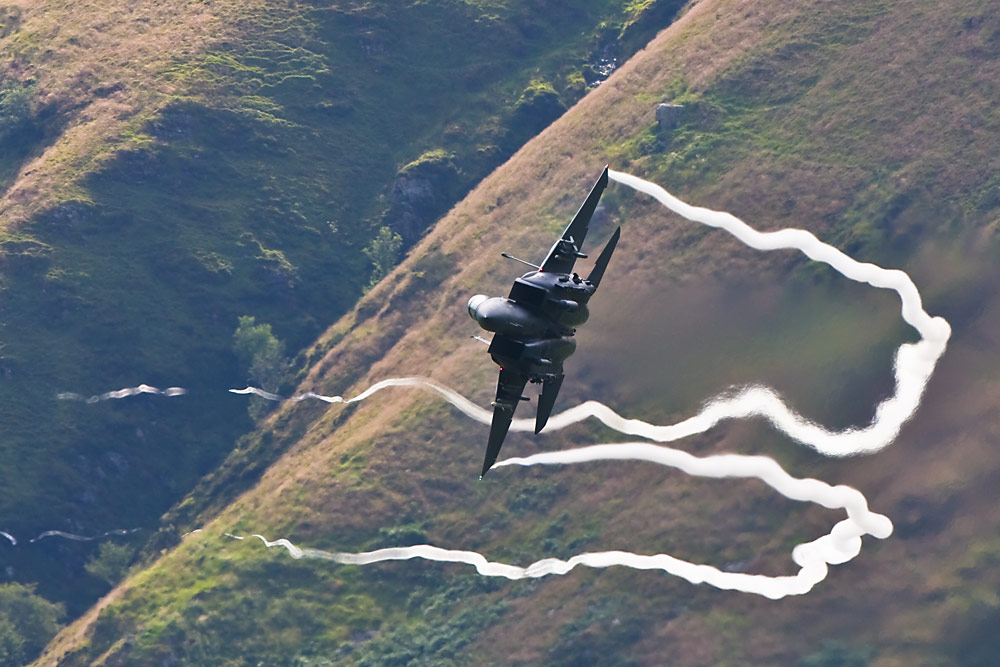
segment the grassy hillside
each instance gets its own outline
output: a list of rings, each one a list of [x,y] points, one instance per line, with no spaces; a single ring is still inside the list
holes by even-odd
[[[220,462],[250,425],[244,403],[224,391],[246,380],[230,348],[239,315],[269,322],[294,355],[353,305],[368,283],[372,266],[363,251],[381,226],[395,224],[394,210],[414,206],[419,223],[428,224],[507,156],[585,92],[591,66],[606,48],[627,53],[655,33],[651,17],[665,20],[678,4],[668,1],[633,7],[621,2],[598,0],[538,9],[537,2],[329,4],[287,2],[141,3],[24,3],[0,7],[0,399],[0,528],[21,537],[23,547],[0,555],[17,580],[39,582],[39,590],[81,612],[105,587],[81,569],[94,544],[23,543],[46,529],[93,535],[114,528],[155,528],[159,516]],[[90,406],[55,402],[57,392],[92,394],[142,383],[191,389],[184,399],[141,398]],[[398,174],[429,181],[430,198],[415,202],[393,192]]]
[[[476,343],[463,304],[473,292],[502,294],[519,269],[498,259],[500,250],[531,258],[544,252],[604,163],[660,181],[691,202],[731,210],[759,228],[804,226],[862,259],[911,271],[931,313],[948,317],[956,333],[920,411],[890,450],[858,460],[831,461],[798,447],[759,423],[729,423],[680,445],[697,454],[731,451],[772,454],[794,474],[854,485],[897,524],[893,538],[873,544],[805,597],[774,602],[688,584],[660,574],[615,568],[525,582],[482,580],[468,566],[415,562],[356,567],[289,558],[284,551],[224,537],[223,532],[288,537],[302,546],[351,551],[424,542],[484,552],[489,558],[524,564],[543,557],[620,548],[769,574],[790,573],[789,547],[826,531],[835,514],[784,501],[756,483],[708,481],[633,463],[493,472],[484,483],[475,482],[486,432],[428,393],[391,389],[353,407],[301,403],[282,407],[173,513],[175,525],[159,535],[164,545],[201,526],[149,567],[140,569],[51,645],[39,664],[647,664],[987,664],[998,648],[990,628],[1000,614],[997,521],[991,489],[1000,472],[996,454],[1000,303],[995,294],[998,236],[996,89],[1000,27],[989,3],[825,0],[779,5],[761,0],[700,0],[635,58],[479,185],[416,246],[405,261],[311,346],[301,390],[352,394],[387,376],[428,375],[485,405],[492,398],[496,370]],[[691,414],[707,398],[733,384],[767,381],[813,418],[836,427],[870,420],[874,403],[891,391],[891,349],[914,335],[898,322],[898,301],[812,266],[794,253],[759,255],[716,232],[693,227],[619,187],[610,188],[594,244],[622,222],[623,239],[568,370],[572,374],[556,409],[591,397],[628,414],[664,424]],[[618,438],[586,423],[554,434],[510,436],[507,456]],[[654,124],[654,106],[668,99],[688,109],[679,128],[665,133]],[[259,477],[261,464],[285,452]]]

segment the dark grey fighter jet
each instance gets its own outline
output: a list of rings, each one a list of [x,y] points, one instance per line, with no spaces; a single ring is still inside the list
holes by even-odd
[[[507,298],[476,295],[468,303],[469,313],[483,329],[495,333],[489,348],[490,356],[500,367],[493,418],[481,478],[495,462],[519,402],[529,400],[521,394],[528,382],[542,385],[536,416],[535,434],[543,429],[550,415],[564,377],[563,362],[576,350],[575,329],[589,318],[588,302],[596,291],[620,236],[620,226],[614,233],[602,251],[587,279],[581,279],[573,270],[576,259],[586,257],[580,250],[588,230],[588,226],[608,181],[607,166],[581,207],[539,267],[523,261],[536,269],[516,279]]]

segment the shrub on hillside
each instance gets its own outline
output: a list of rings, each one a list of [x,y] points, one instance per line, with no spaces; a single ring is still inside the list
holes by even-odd
[[[364,250],[364,253],[372,263],[373,267],[369,284],[369,288],[376,284],[391,271],[397,262],[402,243],[402,238],[388,227],[382,226],[372,241]]]
[[[15,583],[0,585],[0,665],[24,665],[31,661],[60,629],[59,619],[66,613],[62,604],[52,603],[34,593],[34,587]]]
[[[0,143],[10,138],[15,138],[20,133],[26,130],[33,120],[33,109],[32,102],[37,92],[36,86],[32,83],[28,82],[9,81],[0,84]]]
[[[234,350],[241,364],[246,370],[249,381],[269,392],[277,391],[288,373],[289,361],[284,352],[284,343],[274,336],[270,323],[256,324],[254,316],[241,316],[234,337]],[[250,401],[249,412],[252,419],[257,420],[268,412],[269,402],[255,395]]]
[[[85,568],[88,573],[105,581],[113,586],[123,579],[135,556],[135,549],[127,544],[118,544],[112,541],[108,541],[101,544],[97,555],[85,564]]]

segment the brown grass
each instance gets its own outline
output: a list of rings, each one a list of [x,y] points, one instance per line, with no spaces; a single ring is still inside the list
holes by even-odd
[[[109,11],[106,2],[22,2],[23,13],[20,28],[0,40],[0,53],[4,54],[3,76],[36,81],[41,91],[39,105],[57,107],[64,128],[54,142],[24,164],[12,185],[0,197],[0,227],[7,229],[25,220],[45,206],[71,199],[87,199],[77,180],[107,161],[125,143],[127,134],[135,132],[173,96],[184,94],[165,75],[170,64],[192,60],[217,43],[239,37],[235,18],[262,3],[138,0]],[[114,91],[102,96],[94,92],[99,89]]]
[[[1000,528],[989,486],[1000,477],[995,447],[998,434],[995,332],[1000,324],[1000,302],[994,291],[981,291],[983,308],[956,325],[956,338],[918,413],[893,447],[875,457],[845,461],[824,461],[754,426],[735,426],[685,445],[705,452],[742,448],[772,451],[795,466],[792,473],[851,483],[869,495],[872,506],[893,516],[911,498],[955,502],[954,518],[927,532],[867,544],[859,560],[838,568],[810,595],[778,603],[696,587],[642,572],[580,573],[544,582],[470,648],[471,654],[537,662],[558,638],[558,620],[580,612],[590,600],[622,595],[655,620],[632,656],[647,664],[789,664],[833,637],[883,646],[878,665],[912,664],[947,643],[945,620],[965,607],[977,588],[997,589],[997,574],[986,570],[973,548]],[[429,375],[486,404],[493,389],[493,366],[467,337],[475,329],[462,307],[472,292],[503,293],[517,269],[498,260],[500,250],[533,259],[567,218],[605,161],[606,149],[652,124],[654,103],[682,76],[691,90],[708,90],[747,58],[768,48],[768,36],[813,17],[864,11],[866,2],[773,3],[762,0],[701,0],[632,61],[474,189],[336,329],[347,332],[311,373],[304,387],[352,393],[385,376]],[[983,110],[998,62],[952,61],[956,18],[986,7],[977,1],[944,7],[901,0],[875,20],[875,29],[824,69],[813,90],[817,101],[850,76],[854,95],[838,98],[841,106],[823,109],[809,97],[784,109],[789,130],[810,144],[789,158],[759,152],[729,167],[717,182],[701,183],[688,195],[698,203],[737,211],[759,226],[802,224],[822,230],[848,204],[865,174],[842,156],[856,150],[899,167],[894,178],[917,177],[928,161],[942,166],[942,183],[965,193],[985,182],[973,163],[991,165],[997,154],[997,134]],[[507,486],[519,483],[516,474],[496,474],[487,486],[466,485],[478,464],[485,429],[468,425],[424,394],[398,390],[363,403],[342,427],[331,430],[331,411],[246,494],[206,528],[219,532],[237,521],[295,532],[296,525],[308,524],[307,536],[327,540],[330,528],[380,524],[406,506],[453,519],[431,531],[457,547],[482,547],[492,554],[523,542],[531,522],[478,538],[460,534],[502,510]],[[573,494],[554,505],[582,521],[617,501],[615,516],[601,530],[598,543],[650,551],[670,547],[698,554],[729,554],[726,534],[703,534],[700,542],[675,545],[683,537],[699,538],[701,525],[714,522],[738,534],[739,547],[758,567],[788,572],[793,568],[781,548],[793,537],[828,526],[830,513],[778,505],[776,535],[748,527],[740,503],[768,502],[769,492],[726,485],[725,503],[705,494],[705,483],[670,474],[668,486],[656,484],[663,472],[623,466],[613,474],[594,468],[561,472]],[[687,229],[658,208],[637,201],[628,207],[624,240],[601,297],[627,314],[651,307],[647,290],[631,289],[644,281],[663,281],[664,301],[679,297],[687,285],[716,273],[721,278],[786,276],[787,257],[750,255],[714,233],[686,248],[683,261],[670,262]],[[421,298],[408,297],[417,261],[433,249],[455,258],[457,272]],[[950,282],[929,271],[920,284],[942,309],[965,290],[987,286],[995,275],[984,265]],[[563,406],[611,384],[626,407],[640,400],[624,376],[606,376],[581,371],[564,390]],[[573,433],[531,439],[513,436],[505,448],[511,453],[571,445]],[[370,457],[361,480],[335,477],[341,456],[356,451]],[[49,656],[77,645],[92,614],[60,635]],[[420,486],[422,477],[454,481],[454,495],[439,498]],[[831,352],[832,359],[801,361],[831,372],[845,363]],[[733,354],[693,340],[690,355]],[[671,599],[687,610],[675,618],[655,605]],[[671,411],[651,406],[641,417],[667,420]],[[911,260],[915,264],[947,259],[930,251]],[[781,357],[773,350],[757,360],[763,369]],[[869,123],[853,128],[846,104]],[[956,125],[970,142],[949,143]],[[587,331],[597,339],[601,327],[592,320]],[[272,422],[303,407],[286,407]]]

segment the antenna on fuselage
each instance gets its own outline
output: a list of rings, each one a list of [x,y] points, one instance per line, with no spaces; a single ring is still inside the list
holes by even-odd
[[[520,259],[509,254],[503,251],[501,254],[502,257],[516,261],[531,267],[537,270],[541,270],[540,266],[530,262]]]

